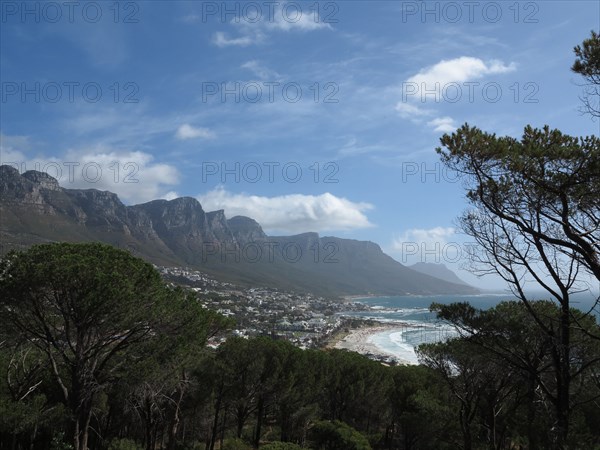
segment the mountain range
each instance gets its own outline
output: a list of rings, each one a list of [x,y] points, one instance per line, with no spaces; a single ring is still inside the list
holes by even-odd
[[[126,207],[114,193],[92,189],[67,189],[60,186],[57,180],[43,172],[28,171],[21,174],[13,166],[3,165],[0,169],[0,241],[2,254],[11,249],[23,249],[37,243],[60,241],[80,242],[99,241],[123,248],[157,265],[191,267],[208,273],[219,279],[243,285],[268,286],[323,295],[474,294],[477,289],[464,283],[450,271],[421,265],[406,267],[387,255],[373,242],[320,236],[313,232],[290,236],[267,236],[257,222],[251,218],[238,216],[227,219],[223,210],[206,212],[196,198],[184,197],[171,200],[156,200]]]
[[[418,262],[418,263],[408,266],[410,269],[453,283],[461,285],[469,285],[461,279],[451,270],[447,268],[444,264],[436,263]]]

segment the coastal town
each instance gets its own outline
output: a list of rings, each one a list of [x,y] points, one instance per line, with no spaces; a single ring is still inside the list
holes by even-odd
[[[303,349],[312,348],[335,347],[358,351],[375,360],[388,364],[396,364],[402,361],[366,343],[365,335],[398,325],[393,323],[383,324],[375,321],[352,317],[351,313],[368,311],[372,308],[365,304],[342,298],[327,298],[305,293],[286,292],[270,287],[259,287],[245,288],[226,282],[219,281],[204,273],[190,268],[156,266],[164,279],[174,284],[186,287],[197,293],[198,299],[204,307],[215,311],[234,320],[233,335],[246,338],[262,336],[285,340]],[[211,341],[209,345],[216,347],[227,337],[219,336]]]

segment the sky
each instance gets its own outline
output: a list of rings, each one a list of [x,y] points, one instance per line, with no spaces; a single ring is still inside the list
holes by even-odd
[[[600,27],[600,1],[480,2],[353,1],[263,2],[162,1],[116,2],[25,2],[1,1],[0,62],[0,162],[25,170],[42,170],[57,178],[65,188],[93,188],[116,192],[126,205],[190,195],[198,199],[206,211],[224,209],[226,216],[245,215],[256,219],[271,236],[314,231],[322,235],[374,241],[402,264],[421,262],[445,263],[467,281],[482,287],[498,287],[498,280],[473,278],[460,264],[468,239],[457,231],[456,217],[468,207],[461,182],[441,164],[435,151],[440,137],[466,123],[497,134],[520,137],[527,123],[538,128],[546,125],[576,136],[600,133],[600,123],[580,113],[581,79],[569,70],[574,60],[573,48]]]

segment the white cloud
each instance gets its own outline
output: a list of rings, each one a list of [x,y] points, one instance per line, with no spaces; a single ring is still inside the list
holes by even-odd
[[[398,102],[396,106],[395,105],[395,110],[398,111],[401,117],[407,119],[413,119],[417,117],[427,116],[432,114],[432,111],[427,109],[421,108],[412,104],[404,102]]]
[[[229,38],[227,34],[223,32],[215,32],[213,36],[212,42],[219,47],[224,48],[222,47],[237,46],[245,47],[261,42],[263,34],[259,33],[251,34],[247,34],[243,36],[235,38]]]
[[[180,140],[186,140],[190,139],[199,138],[210,139],[215,137],[215,133],[210,130],[211,129],[200,127],[194,127],[188,123],[184,123],[177,129],[175,137]]]
[[[275,71],[263,65],[257,60],[251,60],[241,65],[241,67],[249,70],[257,77],[261,80],[276,81],[280,81],[282,76]]]
[[[404,242],[426,242],[431,243],[435,242],[446,243],[448,238],[456,234],[455,228],[451,227],[436,227],[429,229],[410,229],[406,231],[398,238],[394,240],[394,247],[398,248],[397,244]]]
[[[454,227],[436,227],[429,229],[409,229],[399,236],[393,238],[392,245],[392,252],[399,252],[401,256],[400,262],[405,263],[425,262],[442,263],[456,263],[459,257],[462,256],[460,251],[461,247],[458,243],[449,241],[457,233]]]
[[[407,82],[417,83],[419,87],[423,86],[428,89],[435,89],[436,82],[441,86],[452,82],[459,83],[465,82],[481,78],[487,75],[501,74],[511,72],[516,69],[516,65],[513,63],[506,65],[502,62],[497,60],[493,60],[486,62],[478,58],[464,56],[449,60],[443,60],[432,66],[425,68],[415,75],[407,79]]]
[[[74,189],[94,189],[110,191],[117,194],[122,201],[130,204],[144,202],[160,198],[174,198],[178,195],[174,191],[167,192],[167,187],[178,184],[180,176],[176,168],[167,164],[155,163],[152,155],[139,151],[119,151],[101,146],[93,148],[68,150],[65,154],[59,157],[55,156],[29,157],[18,149],[5,145],[10,141],[19,142],[19,137],[5,137],[3,134],[0,155],[0,164],[10,164],[22,173],[29,170],[36,170],[44,172],[57,179],[63,188]]]
[[[173,191],[169,191],[161,197],[162,199],[169,200],[173,200],[180,197],[180,196],[177,192]]]
[[[0,164],[6,164],[10,163],[14,166],[18,165],[20,162],[25,160],[23,150],[27,150],[30,146],[29,138],[25,136],[6,135],[0,132]]]
[[[373,144],[369,145],[361,144],[359,142],[355,137],[351,137],[337,152],[337,157],[344,157],[362,155],[386,151],[388,147],[378,144]]]
[[[261,20],[254,22],[248,21],[248,18],[239,16],[231,20],[231,25],[241,32],[241,36],[237,37],[230,37],[226,32],[215,32],[212,37],[212,43],[220,48],[234,46],[246,47],[252,45],[261,43],[266,39],[268,31],[279,31],[290,32],[295,31],[306,32],[324,29],[333,29],[331,25],[327,23],[317,14],[306,7],[300,7],[299,3],[285,2],[275,6],[272,13],[265,13]]]
[[[432,66],[427,67],[407,79],[402,85],[402,101],[396,104],[395,109],[403,119],[407,119],[415,123],[421,123],[421,118],[434,115],[435,111],[417,105],[417,101],[424,105],[430,99],[438,103],[446,94],[457,101],[460,95],[465,95],[473,87],[461,86],[461,83],[471,82],[485,76],[508,73],[517,69],[515,63],[506,64],[497,60],[484,61],[478,58],[464,56],[455,59],[443,60]],[[435,118],[426,123],[436,132],[448,132],[457,129],[452,118],[446,116]],[[459,84],[457,86],[449,83]]]
[[[312,31],[322,29],[332,29],[331,25],[323,21],[324,20],[306,7],[302,8],[298,6],[289,7],[292,5],[297,5],[299,4],[286,2],[275,8],[273,20],[265,22],[267,28],[275,29],[285,31],[291,31],[295,30],[304,31]]]
[[[445,133],[454,131],[458,128],[455,124],[453,118],[446,116],[444,117],[439,117],[427,122],[427,126],[428,125],[432,127],[434,132],[441,132]]]
[[[79,164],[73,167],[71,178],[67,166],[64,167],[63,173],[59,180],[62,187],[70,188],[107,190],[117,194],[122,201],[133,204],[148,201],[163,197],[164,187],[179,184],[179,174],[175,167],[167,164],[153,162],[153,155],[138,151],[121,152],[100,150],[87,152],[71,151],[66,154],[64,160]]]
[[[373,226],[364,213],[374,207],[370,204],[361,202],[355,202],[326,193],[317,196],[313,195],[295,194],[270,197],[231,193],[220,187],[198,196],[198,199],[205,210],[209,211],[223,209],[227,217],[242,215],[250,217],[258,221],[267,232],[300,233],[310,231],[318,232],[364,228]]]

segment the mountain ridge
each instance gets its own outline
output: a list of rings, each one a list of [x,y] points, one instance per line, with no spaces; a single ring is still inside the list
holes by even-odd
[[[69,189],[61,187],[56,179],[42,172],[30,171],[20,174],[13,166],[0,166],[0,239],[3,253],[13,248],[22,249],[36,243],[58,241],[99,241],[130,250],[134,254],[158,265],[189,266],[205,271],[224,280],[248,285],[257,284],[327,295],[357,295],[370,294],[393,295],[420,294],[471,294],[479,291],[471,286],[446,281],[408,268],[386,255],[375,242],[321,236],[312,232],[289,236],[268,236],[254,219],[242,216],[227,219],[224,210],[206,212],[198,200],[192,197],[181,197],[171,200],[155,200],[131,206],[124,205],[115,193],[93,189]]]
[[[435,263],[419,262],[409,266],[407,266],[411,269],[434,277],[440,279],[451,282],[456,284],[469,285],[459,277],[451,270],[445,265],[440,263]]]

